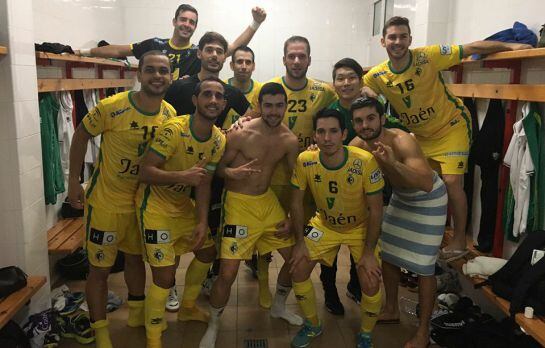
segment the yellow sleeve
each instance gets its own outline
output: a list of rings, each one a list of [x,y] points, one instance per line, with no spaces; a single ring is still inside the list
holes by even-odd
[[[177,136],[180,132],[178,128],[174,122],[167,121],[161,126],[159,128],[154,139],[152,141],[150,145],[150,150],[154,152],[166,160],[167,160],[175,153],[176,149],[176,142]]]
[[[216,169],[217,165],[222,157],[225,150],[226,139],[224,135],[219,131],[218,130],[218,135],[216,136],[216,140],[214,142],[214,148],[212,151],[212,155],[210,160],[205,167],[208,171],[213,173]]]
[[[462,59],[463,55],[463,50],[461,45],[435,45],[431,46],[427,46],[425,49],[432,62],[437,70],[441,71],[449,68],[460,63]]]
[[[365,191],[367,195],[371,195],[376,193],[381,192],[384,186],[384,182],[382,173],[375,158],[371,157],[367,162],[364,169],[363,176],[364,182],[363,186]]]
[[[380,89],[378,84],[375,83],[375,79],[372,78],[372,74],[374,70],[375,69],[372,69],[363,76],[363,79],[364,85],[370,88],[376,93],[380,93]]]
[[[334,89],[329,84],[325,83],[326,96],[326,100],[325,107],[329,106],[330,105],[338,99],[338,97]]]
[[[297,161],[290,182],[291,185],[296,188],[303,191],[306,190],[307,184],[306,176],[303,170],[303,164],[304,160],[303,157],[303,153],[302,153],[298,156]]]
[[[82,123],[85,129],[90,135],[94,137],[101,134],[109,129],[109,120],[107,111],[103,104],[99,103],[83,118]]]

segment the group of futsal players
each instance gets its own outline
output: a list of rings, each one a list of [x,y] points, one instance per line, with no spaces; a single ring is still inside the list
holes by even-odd
[[[467,204],[462,185],[470,145],[471,119],[463,103],[449,92],[439,73],[471,54],[530,48],[524,45],[480,41],[464,45],[439,45],[409,49],[412,40],[408,19],[395,16],[385,23],[381,41],[390,59],[367,72],[352,58],[341,59],[333,67],[331,84],[306,77],[311,61],[310,43],[304,36],[292,36],[285,41],[283,60],[287,73],[262,85],[251,78],[255,66],[255,54],[247,45],[266,16],[264,9],[254,7],[252,23],[231,46],[218,32],[206,32],[195,46],[190,40],[199,20],[196,8],[185,4],[178,8],[172,21],[174,31],[171,39],[151,39],[131,45],[115,45],[77,51],[76,54],[106,57],[135,56],[139,59],[137,77],[142,89],[120,93],[101,101],[84,119],[73,137],[70,155],[69,199],[72,205],[85,209],[86,245],[91,267],[85,290],[98,348],[112,347],[106,315],[107,279],[118,249],[125,252],[125,279],[128,287],[129,327],[145,326],[148,347],[160,347],[162,331],[168,327],[164,318],[166,301],[173,289],[180,256],[193,251],[194,257],[187,269],[178,320],[197,320],[209,323],[199,347],[214,347],[224,309],[241,260],[249,259],[257,251],[261,306],[270,309],[270,315],[301,327],[290,344],[294,347],[306,347],[323,332],[310,275],[317,262],[321,262],[325,290],[335,292],[336,257],[341,245],[348,246],[352,260],[351,295],[361,303],[361,327],[357,335],[357,347],[373,347],[371,334],[376,322],[399,323],[397,296],[400,267],[419,274],[420,325],[405,347],[427,347],[429,339],[429,323],[435,300],[434,266],[437,256],[448,259],[464,256]],[[98,163],[84,191],[80,181],[81,168],[88,140],[100,134],[102,138]],[[278,275],[275,296],[269,294],[266,255],[276,250],[285,261]],[[209,312],[195,305],[201,286],[216,258]],[[449,201],[456,231],[452,243],[440,251]],[[383,95],[398,115],[398,123],[410,132],[392,127],[378,94]],[[223,83],[218,77],[226,58],[231,54],[234,77]],[[286,310],[286,299],[293,288],[303,317]],[[393,192],[387,208],[383,209],[383,188],[386,180]],[[153,281],[146,294],[144,260],[150,265]],[[383,306],[381,282],[385,288],[386,300]]]

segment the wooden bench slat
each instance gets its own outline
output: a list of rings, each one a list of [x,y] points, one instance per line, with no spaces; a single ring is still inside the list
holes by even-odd
[[[53,250],[57,249],[63,244],[65,240],[69,238],[83,226],[83,222],[81,218],[80,218],[73,222],[75,223],[70,224],[66,227],[52,239],[48,243],[48,249]]]
[[[30,299],[46,282],[46,277],[42,276],[29,276],[27,279],[27,286],[8,296],[0,301],[0,328],[4,326]]]
[[[65,228],[69,225],[75,222],[78,219],[62,219],[64,220],[59,220],[53,227],[49,229],[47,233],[48,237],[48,242],[49,242],[55,238],[58,234],[62,232],[64,228]]]
[[[64,241],[58,248],[53,251],[52,249],[52,252],[57,253],[70,253],[74,252],[77,248],[81,247],[85,236],[84,226],[83,225],[77,230],[76,230],[72,236]]]

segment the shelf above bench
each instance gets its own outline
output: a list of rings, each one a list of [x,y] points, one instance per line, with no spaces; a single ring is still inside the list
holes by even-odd
[[[84,57],[78,56],[71,54],[57,54],[45,52],[36,51],[36,58],[40,59],[71,62],[92,64],[113,66],[118,67],[124,68],[132,70],[137,70],[138,64],[127,66],[124,62],[116,60],[102,58],[88,57]]]
[[[134,79],[38,79],[38,92],[66,91],[75,90],[109,88],[122,87],[129,88],[134,86]]]

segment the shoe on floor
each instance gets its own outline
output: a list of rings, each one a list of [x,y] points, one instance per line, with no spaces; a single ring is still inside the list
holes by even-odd
[[[291,347],[296,348],[304,348],[310,345],[311,340],[318,336],[322,333],[322,326],[321,322],[318,326],[312,326],[308,320],[305,320],[303,327],[301,328],[291,342]]]
[[[175,312],[179,310],[180,306],[180,302],[179,302],[177,290],[175,286],[173,286],[170,290],[165,306],[165,309],[170,312]]]
[[[372,338],[370,333],[359,332],[356,338],[357,344],[357,348],[373,348]]]
[[[326,309],[331,313],[335,315],[344,315],[344,307],[340,300],[336,289],[332,289],[328,290],[324,290],[324,296]]]

